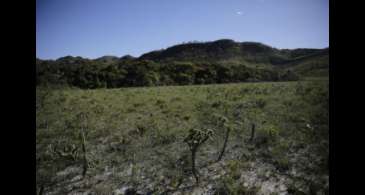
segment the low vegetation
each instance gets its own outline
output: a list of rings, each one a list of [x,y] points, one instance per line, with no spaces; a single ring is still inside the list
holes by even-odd
[[[328,87],[328,80],[324,78],[289,82],[272,82],[152,87],[106,89],[49,88],[45,86],[38,86],[36,91],[37,191],[42,194],[65,194],[83,192],[102,194],[169,194],[175,193],[220,194],[271,194],[291,191],[296,194],[323,193],[328,192],[328,108],[329,104]]]

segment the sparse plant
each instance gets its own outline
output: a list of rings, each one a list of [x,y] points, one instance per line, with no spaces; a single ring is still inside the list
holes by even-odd
[[[226,148],[230,133],[233,128],[233,124],[230,123],[229,119],[223,116],[218,116],[219,126],[226,129],[224,140],[224,142],[222,148],[216,161],[218,161],[217,162],[221,160],[224,154]]]
[[[199,147],[213,135],[213,131],[210,129],[190,129],[189,132],[188,136],[184,139],[184,142],[188,145],[191,152],[192,172],[196,180],[196,184],[199,184],[199,179],[197,171],[195,165],[196,153]]]
[[[253,142],[255,135],[255,130],[256,126],[255,123],[251,123],[251,129],[250,142]]]
[[[59,157],[64,159],[73,160],[71,161],[76,161],[78,157],[78,147],[74,144],[70,144],[72,145],[64,145],[60,150],[58,145],[54,146],[53,145],[49,145],[51,152],[55,153]]]
[[[271,152],[271,157],[275,166],[281,171],[285,171],[289,169],[290,167],[290,162],[287,156],[287,153],[289,148],[289,144],[285,141],[280,141],[282,142],[278,142],[273,148]]]
[[[271,138],[273,138],[277,136],[279,132],[278,128],[275,126],[271,124],[269,126],[268,124],[265,128],[266,132],[267,131]]]
[[[81,127],[79,133],[79,138],[82,150],[83,157],[82,164],[83,169],[82,172],[82,177],[84,178],[86,175],[88,168],[87,147],[86,149],[86,137],[85,132],[87,128],[87,114],[82,112],[78,114],[77,117],[81,124]]]
[[[237,180],[239,179],[241,175],[241,171],[240,170],[247,168],[247,166],[243,161],[237,160],[229,160],[227,163],[227,171],[229,176],[235,180]]]
[[[250,134],[249,142],[253,143],[254,139],[255,139],[256,133],[257,123],[260,123],[260,120],[263,120],[264,116],[264,112],[263,109],[266,105],[267,104],[266,101],[261,98],[257,98],[259,99],[255,99],[252,101],[248,102],[246,112],[245,111],[246,119],[249,121],[251,121],[250,124],[251,129]]]
[[[214,195],[255,195],[258,193],[259,189],[257,186],[249,187],[244,186],[242,182],[240,182],[228,175],[228,176],[223,177],[219,184],[218,185],[214,193]]]

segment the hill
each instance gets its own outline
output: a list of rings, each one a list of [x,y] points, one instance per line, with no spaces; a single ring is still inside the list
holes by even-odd
[[[267,63],[273,65],[285,64],[293,60],[297,60],[302,58],[306,58],[317,55],[328,55],[327,49],[292,49],[294,50],[284,49],[280,50],[261,43],[253,42],[234,42],[233,40],[225,39],[212,42],[198,43],[187,43],[173,46],[163,50],[153,51],[142,55],[139,59],[144,59],[156,61],[167,61],[171,60],[178,61],[187,61],[196,62],[207,61],[211,62],[235,60],[238,62],[263,63]]]
[[[237,42],[227,39],[222,39],[211,42],[195,42],[180,44],[164,49],[149,52],[137,58],[129,55],[124,56],[120,58],[115,56],[105,56],[95,59],[88,59],[80,57],[65,56],[56,60],[45,60],[37,59],[37,85],[65,85],[86,88],[144,86],[176,85],[220,83],[242,82],[249,81],[263,81],[296,80],[301,76],[327,76],[329,65],[328,59],[329,53],[329,49],[278,49],[261,43],[253,42]]]

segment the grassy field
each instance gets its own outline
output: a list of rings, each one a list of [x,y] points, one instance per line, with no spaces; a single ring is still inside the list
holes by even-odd
[[[89,90],[71,89],[52,90],[38,87],[36,100],[37,188],[45,194],[122,194],[275,194],[296,194],[325,193],[328,189],[328,79],[308,79],[303,81],[293,82],[275,82],[182,86],[151,87]],[[196,154],[196,167],[200,182],[196,185],[191,166],[191,153],[184,139],[188,136],[191,129],[203,130],[210,129],[213,133],[209,139],[200,146]],[[228,128],[230,130],[222,160],[216,161],[224,144]]]

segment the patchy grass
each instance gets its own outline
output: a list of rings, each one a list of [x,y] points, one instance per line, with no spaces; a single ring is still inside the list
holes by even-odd
[[[89,90],[72,89],[52,90],[37,87],[36,109],[37,141],[37,186],[46,186],[45,191],[52,191],[61,181],[56,174],[71,166],[82,166],[82,148],[80,144],[80,131],[82,127],[85,133],[86,156],[88,160],[88,170],[85,180],[110,172],[114,173],[100,181],[109,181],[86,189],[97,192],[109,192],[123,185],[130,185],[134,188],[145,188],[148,183],[155,189],[166,191],[167,186],[172,186],[170,190],[178,189],[180,185],[193,181],[189,170],[190,158],[187,146],[182,142],[192,128],[208,128],[214,131],[212,138],[207,141],[197,153],[197,167],[207,166],[217,158],[224,141],[225,130],[217,122],[217,116],[225,116],[232,124],[232,130],[227,143],[227,155],[223,155],[223,162],[229,162],[228,171],[231,175],[227,180],[233,191],[239,193],[242,189],[234,183],[247,168],[245,161],[261,159],[276,166],[279,172],[289,172],[293,167],[302,168],[309,172],[328,169],[325,163],[328,157],[328,79],[308,79],[307,81],[291,82],[275,82],[182,86],[151,87]],[[72,158],[62,157],[57,151],[69,152],[72,147],[75,153]],[[294,153],[302,151],[304,160],[303,165],[298,164]],[[255,136],[250,143],[252,124],[255,124]],[[202,181],[210,181],[209,177],[201,172]],[[310,159],[319,159],[317,164]]]

